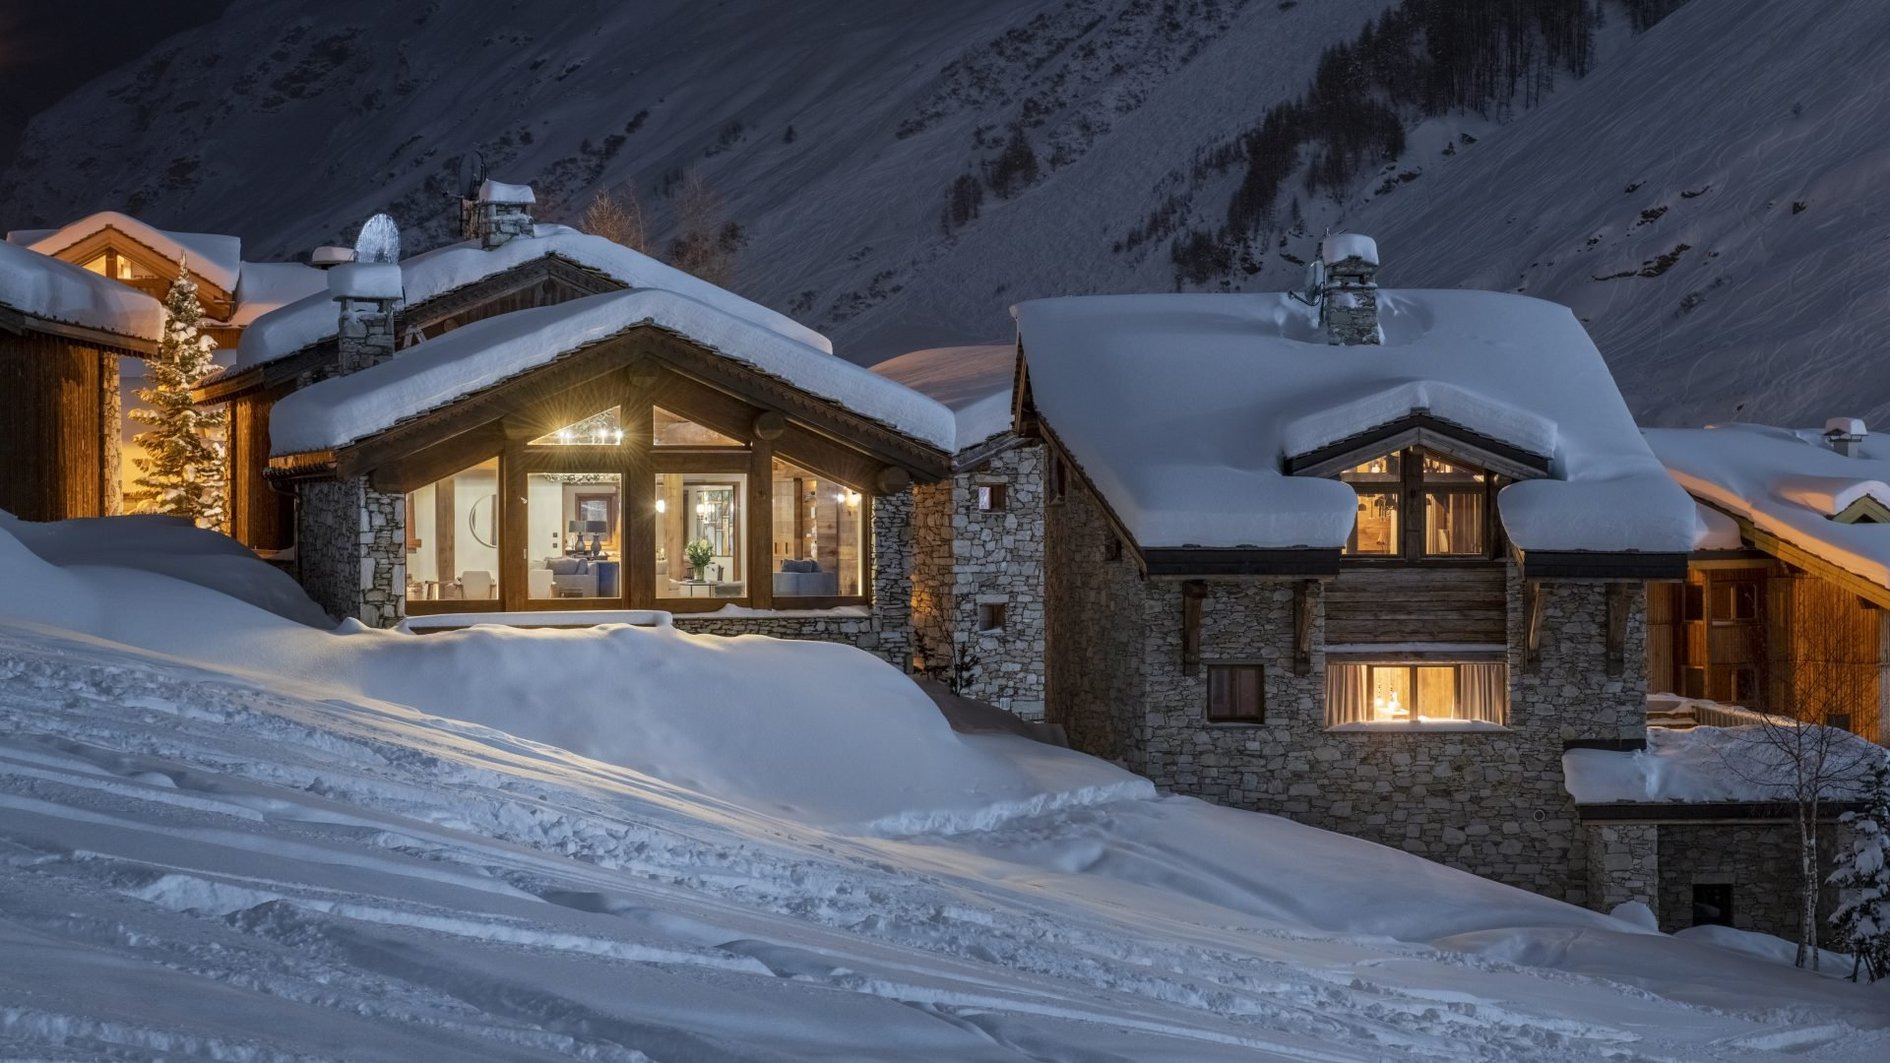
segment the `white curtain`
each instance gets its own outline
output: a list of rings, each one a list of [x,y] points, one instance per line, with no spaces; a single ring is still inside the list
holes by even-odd
[[[1458,666],[1459,712],[1461,718],[1482,721],[1500,725],[1505,723],[1507,703],[1507,665],[1492,663],[1488,664],[1466,664]]]
[[[1361,664],[1327,664],[1327,726],[1368,721],[1373,718],[1369,673],[1369,666]]]

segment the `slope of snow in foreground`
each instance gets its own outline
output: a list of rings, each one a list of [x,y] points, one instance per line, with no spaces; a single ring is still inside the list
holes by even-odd
[[[902,677],[857,651],[643,629],[402,635],[302,625],[187,580],[183,555],[247,565],[209,550],[172,549],[160,576],[118,550],[113,567],[53,563],[0,527],[0,1055],[30,1058],[789,1060],[1163,1060],[1447,1058],[1879,1058],[1890,1045],[1887,995],[1546,900],[1353,839],[1155,792],[1111,765],[1015,737],[953,735]]]

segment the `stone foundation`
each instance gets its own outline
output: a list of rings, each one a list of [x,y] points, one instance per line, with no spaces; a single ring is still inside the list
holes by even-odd
[[[1043,519],[1045,488],[1044,449],[1033,443],[1004,451],[977,468],[957,473],[949,480],[917,489],[914,522],[915,548],[913,603],[917,669],[962,693],[1036,721],[1043,718],[1045,634]],[[1005,505],[992,511],[978,509],[979,488],[1001,488]],[[1003,624],[986,628],[991,606],[1002,606]]]
[[[297,562],[300,582],[313,600],[336,619],[352,616],[371,627],[394,627],[405,617],[405,495],[376,491],[362,478],[345,481],[316,480],[299,484],[297,515]]]

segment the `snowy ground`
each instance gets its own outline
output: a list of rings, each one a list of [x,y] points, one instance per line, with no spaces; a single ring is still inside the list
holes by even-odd
[[[1016,738],[955,736],[884,667],[843,648],[820,659],[829,699],[809,702],[791,671],[759,705],[717,707],[804,648],[644,629],[412,636],[313,629],[168,576],[47,562],[0,526],[0,1057],[24,1058],[866,1060],[1564,1059],[1881,1058],[1890,1046],[1890,996],[1725,949],[1662,936],[1359,841],[1154,792],[1110,765]],[[622,695],[589,714],[508,684],[521,658],[578,669]],[[88,634],[48,622],[72,606],[47,592],[130,588]],[[649,768],[644,772],[539,743],[562,726],[561,742]],[[452,701],[513,733],[432,714]],[[656,698],[720,674],[710,697]],[[973,782],[949,793],[941,781],[968,771]]]

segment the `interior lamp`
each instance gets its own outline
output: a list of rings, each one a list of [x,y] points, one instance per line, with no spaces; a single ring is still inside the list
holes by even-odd
[[[667,502],[665,498],[658,497],[655,502],[655,511],[659,514],[664,514],[667,510]]]

